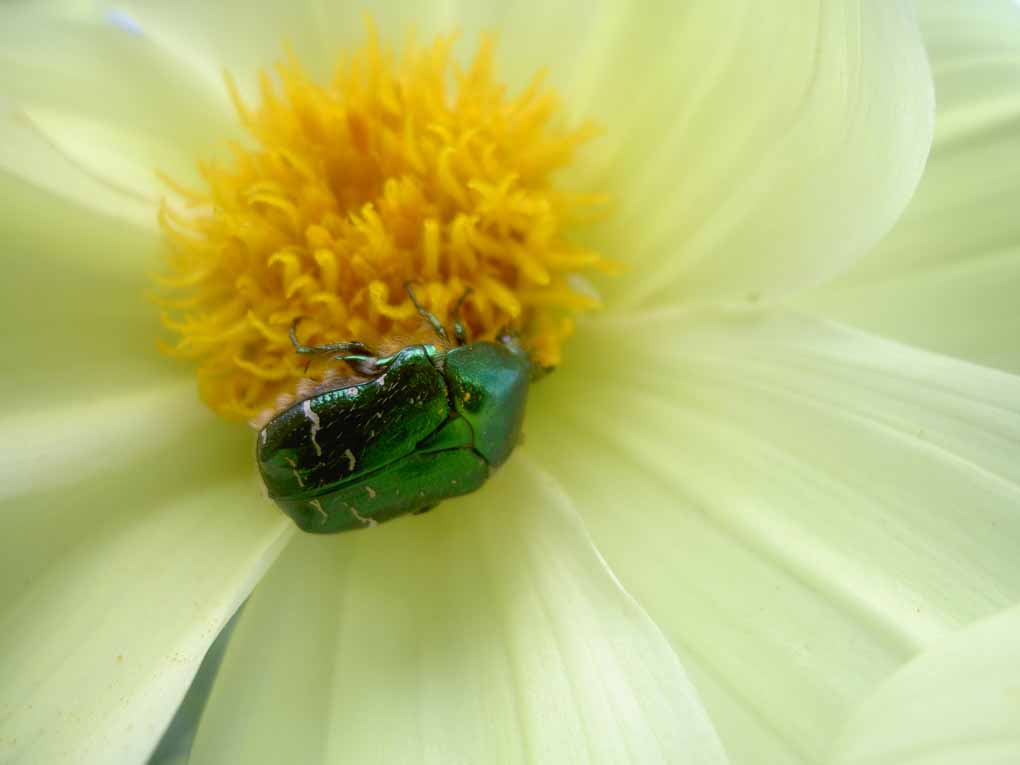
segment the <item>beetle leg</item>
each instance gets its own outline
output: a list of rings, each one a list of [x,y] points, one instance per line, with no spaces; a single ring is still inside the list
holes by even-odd
[[[342,355],[334,357],[335,360],[346,362],[357,372],[367,377],[373,377],[380,374],[395,358],[395,355],[383,358],[379,358],[369,355]]]
[[[377,370],[383,369],[391,364],[396,359],[399,354],[399,352],[386,357],[376,358],[372,359]]]
[[[352,353],[372,357],[372,351],[367,346],[360,342],[354,341],[336,343],[316,346],[306,346],[299,342],[296,335],[296,328],[302,317],[297,317],[292,323],[289,333],[290,339],[296,353],[303,354],[336,353]]]
[[[467,342],[466,331],[460,320],[460,311],[462,306],[466,299],[473,291],[471,287],[467,287],[454,306],[452,314],[452,318],[454,333],[458,346],[464,346]]]
[[[441,340],[445,343],[449,342],[448,334],[436,316],[424,308],[419,302],[412,288],[412,282],[408,281],[403,284],[411,300],[418,312],[432,327]]]

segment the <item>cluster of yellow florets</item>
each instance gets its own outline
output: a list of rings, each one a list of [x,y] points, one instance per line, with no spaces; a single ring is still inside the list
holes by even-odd
[[[555,190],[549,179],[593,133],[590,127],[562,130],[552,123],[557,101],[538,76],[524,92],[510,98],[492,74],[492,43],[486,37],[469,69],[458,72],[451,59],[453,38],[442,38],[423,50],[410,44],[398,58],[383,49],[372,32],[366,45],[341,65],[331,85],[312,83],[292,56],[261,82],[261,105],[249,109],[228,81],[240,119],[256,143],[234,145],[231,163],[199,165],[208,189],[198,192],[172,185],[179,200],[162,205],[161,224],[170,242],[171,274],[161,281],[180,292],[165,300],[164,324],[181,336],[169,352],[197,360],[201,395],[216,412],[232,418],[251,418],[263,413],[307,376],[306,359],[295,353],[287,332],[299,317],[301,341],[313,345],[354,339],[375,347],[394,337],[423,337],[424,326],[403,286],[412,280],[421,303],[444,322],[469,287],[461,313],[470,340],[490,338],[507,325],[516,329],[540,365],[556,365],[562,341],[572,330],[571,315],[596,303],[569,286],[570,274],[611,266],[597,254],[569,244],[562,232],[580,210],[600,200]]]

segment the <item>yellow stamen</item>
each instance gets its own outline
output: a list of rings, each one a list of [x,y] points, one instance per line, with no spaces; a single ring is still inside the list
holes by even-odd
[[[336,370],[305,370],[307,358],[295,354],[287,332],[299,317],[301,342],[310,345],[356,340],[383,351],[414,340],[436,342],[405,293],[404,284],[413,281],[419,301],[448,326],[454,306],[470,287],[460,312],[470,340],[492,339],[504,327],[514,327],[539,365],[556,366],[575,312],[596,307],[597,301],[572,289],[569,276],[585,270],[612,272],[614,263],[565,239],[564,228],[603,201],[598,195],[559,191],[550,179],[594,133],[590,126],[567,130],[554,122],[557,101],[539,74],[523,92],[509,97],[493,73],[493,42],[484,36],[472,64],[462,72],[452,62],[453,37],[442,37],[424,49],[409,43],[398,59],[380,43],[371,26],[366,44],[342,63],[330,85],[318,86],[308,78],[292,55],[260,80],[261,105],[246,105],[229,75],[226,84],[241,123],[255,140],[252,145],[231,143],[232,162],[199,164],[207,188],[196,190],[165,179],[176,201],[164,204],[158,217],[170,250],[170,272],[157,280],[174,293],[163,299],[165,326],[181,337],[165,351],[197,360],[201,395],[215,411],[230,418],[254,418],[292,398],[307,378],[320,379]]]

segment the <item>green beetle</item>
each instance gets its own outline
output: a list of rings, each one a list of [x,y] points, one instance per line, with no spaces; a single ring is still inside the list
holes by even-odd
[[[403,514],[426,512],[442,500],[474,491],[508,458],[519,438],[532,371],[531,359],[512,336],[506,334],[497,341],[468,342],[457,316],[464,294],[454,311],[455,348],[438,320],[420,305],[408,284],[407,290],[415,306],[444,342],[442,346],[430,344],[411,345],[383,358],[359,342],[307,347],[298,342],[294,323],[290,338],[298,354],[335,353],[366,379],[346,386],[322,389],[278,414],[261,429],[257,441],[256,460],[270,497],[307,533],[332,533],[372,527]]]

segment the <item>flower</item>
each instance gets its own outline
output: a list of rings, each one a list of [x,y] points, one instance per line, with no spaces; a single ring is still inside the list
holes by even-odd
[[[549,63],[570,114],[592,115],[607,127],[597,156],[577,168],[578,180],[613,190],[619,209],[590,235],[600,250],[631,264],[630,274],[605,287],[606,312],[579,325],[559,371],[535,388],[523,447],[484,490],[423,517],[336,539],[300,535],[262,497],[251,468],[251,435],[224,425],[195,404],[194,383],[150,349],[158,328],[141,294],[157,258],[154,166],[181,171],[233,131],[219,71],[256,72],[287,37],[313,70],[356,39],[355,13],[317,3],[303,13],[268,1],[259,7],[2,8],[3,177],[7,350],[0,638],[0,753],[23,762],[143,762],[171,717],[211,640],[265,573],[239,620],[195,736],[194,762],[592,761],[793,762],[905,760],[905,753],[973,762],[981,746],[1016,746],[1008,686],[1016,683],[1020,535],[1019,490],[1020,390],[1009,288],[1016,281],[1015,150],[1017,8],[1005,2],[962,11],[926,1],[920,11],[941,102],[933,153],[916,198],[877,249],[910,200],[929,150],[931,83],[912,15],[899,4],[820,3],[814,17],[715,1],[668,7],[466,6],[454,14],[418,11],[421,34],[496,26],[508,79]],[[407,23],[401,4],[380,4],[372,12],[384,33]]]

